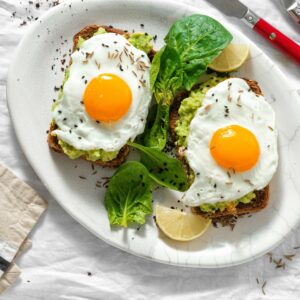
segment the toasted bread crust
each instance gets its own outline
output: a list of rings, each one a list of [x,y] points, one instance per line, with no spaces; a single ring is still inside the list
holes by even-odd
[[[206,218],[212,219],[214,223],[220,223],[224,226],[228,225],[232,226],[236,221],[237,217],[243,216],[243,215],[257,212],[261,210],[266,207],[268,202],[269,196],[269,186],[267,186],[263,189],[255,192],[256,198],[247,204],[239,203],[234,211],[225,209],[224,211],[217,211],[214,213],[207,213],[203,212],[197,207],[193,207],[192,210],[193,212]],[[177,120],[179,119],[178,111],[182,100],[188,96],[188,92],[183,92],[175,97],[170,110],[170,119],[169,125],[171,137],[174,143],[177,139],[175,129]],[[262,95],[262,92],[257,82],[253,80],[243,79],[246,81],[253,92],[258,95]],[[184,147],[178,147],[176,153],[177,151],[177,157],[184,162],[185,166],[189,165],[188,164],[185,159],[184,152],[185,151]]]
[[[73,43],[72,52],[76,51],[77,46],[79,37],[86,39],[91,38],[94,34],[100,27],[105,28],[106,32],[119,34],[124,35],[128,33],[120,29],[114,28],[110,26],[100,25],[88,25],[74,35],[73,39]],[[116,158],[110,161],[103,161],[99,160],[91,163],[105,167],[114,168],[120,166],[126,159],[129,153],[129,147],[130,146],[126,145],[121,148]],[[58,142],[57,138],[50,133],[57,128],[55,124],[50,124],[49,132],[47,140],[49,147],[56,152],[64,154],[62,149]],[[152,49],[148,56],[152,60],[156,52]],[[84,155],[79,158],[81,159],[90,161]]]

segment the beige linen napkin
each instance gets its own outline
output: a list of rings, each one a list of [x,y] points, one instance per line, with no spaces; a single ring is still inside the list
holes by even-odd
[[[47,207],[47,203],[29,186],[18,178],[9,170],[0,164],[0,286],[0,294],[1,292],[1,287],[8,287],[12,282],[20,273],[20,269],[12,262],[35,224],[41,215]]]

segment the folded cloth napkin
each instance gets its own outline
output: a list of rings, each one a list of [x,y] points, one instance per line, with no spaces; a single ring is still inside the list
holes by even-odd
[[[11,263],[20,249],[33,227],[47,207],[47,202],[40,197],[33,189],[17,177],[9,170],[0,164],[0,282],[4,274],[6,271],[6,275],[20,272],[17,266]]]

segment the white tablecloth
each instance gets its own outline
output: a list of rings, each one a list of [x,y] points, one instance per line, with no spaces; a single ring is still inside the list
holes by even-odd
[[[286,260],[286,268],[275,268],[275,263],[270,263],[267,255],[244,265],[229,268],[212,270],[180,268],[151,262],[128,254],[112,247],[95,237],[70,217],[49,194],[28,163],[17,142],[6,104],[6,85],[7,71],[15,49],[22,36],[26,33],[31,16],[38,17],[48,9],[53,0],[33,0],[31,5],[29,0],[0,0],[0,162],[12,169],[16,174],[33,187],[49,201],[49,209],[32,233],[33,247],[17,261],[23,272],[16,284],[0,297],[0,299],[148,299],[198,299],[202,298],[215,299],[300,299],[300,249],[292,249],[300,244],[300,228],[295,232],[279,247],[273,251],[273,257],[278,259],[287,254],[296,254],[292,261]],[[247,2],[251,8],[296,41],[300,43],[300,26],[293,23],[281,6],[280,1],[274,0],[253,0]],[[239,21],[231,19],[229,21],[262,47],[265,52],[275,61],[294,86],[300,91],[300,69],[278,52],[264,42]],[[184,0],[199,7],[208,7],[203,0]],[[216,14],[221,22],[225,17],[212,8],[208,9]],[[261,287],[266,280],[264,290],[266,295],[263,294]],[[20,26],[25,20],[27,24]]]

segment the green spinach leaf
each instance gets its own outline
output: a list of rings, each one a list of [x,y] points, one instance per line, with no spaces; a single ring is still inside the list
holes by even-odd
[[[131,161],[124,164],[116,171],[111,180],[105,195],[105,206],[107,210],[110,224],[126,227],[131,223],[144,224],[147,215],[152,213],[152,207],[151,203],[152,193],[152,180],[149,176],[149,172],[144,165],[138,162]]]
[[[169,106],[177,92],[181,90],[190,90],[197,82],[200,76],[205,73],[207,67],[222,51],[232,40],[232,36],[219,22],[208,16],[197,14],[180,19],[173,24],[169,32],[165,38],[166,45],[156,54],[153,60],[150,72],[150,79],[151,89],[158,103],[162,102],[165,105]],[[149,131],[148,137],[145,141],[145,145],[151,147],[162,150],[166,145],[161,142],[167,140],[167,130],[169,121],[161,111],[157,109],[157,115],[154,123]]]
[[[167,141],[167,135],[169,124],[169,113],[170,107],[167,105],[165,105],[161,102],[156,105],[156,114],[151,127],[150,130],[146,130],[145,133],[143,143],[145,145],[148,147],[161,151],[164,149]]]
[[[183,88],[190,90],[199,79],[200,76],[205,73],[207,67],[222,51],[232,40],[232,36],[219,22],[208,16],[198,14],[182,18],[173,24],[165,39],[166,46],[161,49],[162,53],[158,52],[158,58],[153,59],[151,76],[150,77],[152,90],[155,94],[158,102],[163,100],[167,105],[172,100],[176,92]],[[170,97],[169,93],[173,94]]]
[[[136,143],[127,143],[131,146],[136,148],[140,151],[141,155],[141,162],[149,171],[149,176],[156,182],[160,185],[174,190],[182,191],[186,191],[189,187],[189,179],[183,167],[182,163],[178,160],[169,156],[165,153],[159,151],[155,149],[148,148]]]

